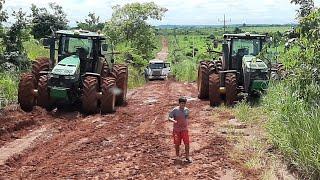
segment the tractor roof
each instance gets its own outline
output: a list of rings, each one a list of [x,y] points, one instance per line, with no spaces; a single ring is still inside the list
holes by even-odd
[[[267,36],[267,35],[252,34],[248,33],[243,33],[239,34],[225,34],[222,36],[226,39],[261,39],[266,40]]]
[[[105,39],[105,36],[103,34],[96,32],[92,32],[84,30],[60,30],[55,33],[57,34],[63,34],[69,36],[85,38],[92,37],[101,39]]]

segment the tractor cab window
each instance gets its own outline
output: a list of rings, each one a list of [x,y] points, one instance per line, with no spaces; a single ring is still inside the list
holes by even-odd
[[[252,40],[244,39],[235,39],[233,40],[232,51],[232,56],[238,56],[251,55],[255,56],[258,55],[261,49],[260,44],[260,40],[258,39],[250,39]]]
[[[92,50],[93,41],[90,39],[85,39],[69,37],[62,37],[62,54],[77,54],[77,50],[79,49],[83,49],[86,51],[87,55],[87,57],[90,57],[90,54]]]

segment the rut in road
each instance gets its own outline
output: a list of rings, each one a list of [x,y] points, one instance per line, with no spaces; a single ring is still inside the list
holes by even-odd
[[[116,113],[104,116],[97,115],[73,119],[73,113],[64,115],[67,119],[55,122],[50,127],[51,133],[40,139],[34,147],[26,151],[21,155],[8,160],[5,165],[0,166],[0,177],[9,178],[41,179],[46,178],[86,178],[95,177],[116,179],[137,178],[167,179],[188,177],[193,178],[208,178],[219,179],[225,177],[237,178],[239,173],[245,173],[237,164],[232,161],[228,155],[231,146],[225,138],[215,131],[219,121],[226,121],[233,117],[229,114],[225,114],[219,119],[212,119],[213,109],[208,106],[206,102],[200,101],[196,98],[197,94],[195,84],[183,83],[172,81],[161,81],[159,82],[151,82],[142,87],[135,90],[133,94],[129,97],[127,106],[119,108]],[[172,125],[167,120],[168,112],[177,105],[177,99],[183,95],[189,98],[188,106],[191,110],[190,119],[191,153],[194,163],[188,164],[181,162],[175,163],[172,159],[174,155],[171,132]],[[250,175],[255,178],[255,173]],[[49,119],[52,115],[48,114]]]

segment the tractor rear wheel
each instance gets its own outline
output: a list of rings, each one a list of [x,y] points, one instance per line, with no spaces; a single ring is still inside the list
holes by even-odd
[[[85,78],[83,84],[83,89],[82,104],[82,108],[85,113],[90,114],[96,113],[98,109],[98,100],[97,96],[98,92],[98,81],[96,77],[88,76],[86,77]]]
[[[127,90],[128,78],[128,68],[126,65],[122,64],[116,64],[118,65],[114,65],[113,70],[115,71],[113,71],[116,77],[116,86],[121,90],[119,94],[117,94],[116,99],[116,105],[122,105],[125,103],[126,99]]]
[[[101,84],[101,86],[102,96],[100,100],[101,102],[101,113],[103,114],[107,113],[111,113],[115,111],[115,105],[116,97],[114,92],[113,92],[116,87],[115,82],[116,84],[115,78],[109,77],[105,78],[104,78]]]
[[[236,74],[234,74],[228,73],[230,74],[226,74],[225,80],[226,94],[226,104],[227,106],[231,106],[234,105],[234,104],[237,99],[237,83]]]
[[[108,77],[109,73],[109,65],[105,62],[103,62],[103,65],[101,73],[101,77],[104,77],[102,78]]]
[[[39,57],[41,58],[35,58],[37,59],[33,62],[32,69],[32,73],[35,77],[36,81],[38,81],[40,77],[40,72],[43,71],[48,71],[49,69],[49,65],[50,61],[49,58],[43,57]],[[35,84],[38,85],[38,83]]]
[[[201,61],[199,66],[198,69],[198,77],[197,81],[198,89],[199,94],[198,95],[199,99],[204,99],[208,98],[209,92],[208,94],[209,78],[209,74],[208,63],[205,61]]]
[[[40,77],[38,84],[38,92],[37,101],[37,105],[46,109],[47,111],[51,111],[53,109],[50,100],[48,89],[48,75],[44,75]]]
[[[36,103],[36,99],[33,92],[36,87],[35,82],[35,78],[33,74],[31,73],[26,73],[21,76],[18,88],[18,101],[22,110],[26,112],[31,112]]]
[[[220,81],[219,74],[214,73],[209,76],[209,94],[210,106],[219,106],[221,101],[221,96],[219,91],[220,85]]]

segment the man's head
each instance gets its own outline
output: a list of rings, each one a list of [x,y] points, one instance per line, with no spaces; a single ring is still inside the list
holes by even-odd
[[[179,100],[179,105],[181,109],[184,109],[187,101],[188,100],[184,97],[180,97]]]

